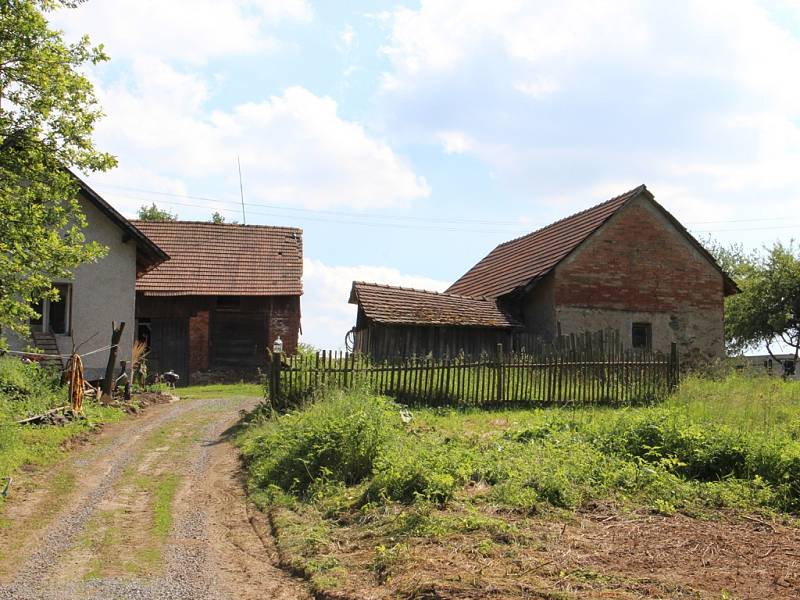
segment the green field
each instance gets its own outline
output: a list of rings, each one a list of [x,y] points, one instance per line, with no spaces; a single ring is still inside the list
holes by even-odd
[[[372,568],[402,559],[412,541],[478,532],[478,538],[492,542],[516,539],[517,519],[530,517],[559,518],[602,505],[616,512],[682,515],[707,520],[736,514],[791,521],[800,510],[800,383],[733,375],[719,381],[689,377],[667,401],[657,406],[617,408],[585,407],[519,410],[423,409],[412,411],[410,422],[404,422],[401,408],[389,399],[375,396],[366,391],[330,392],[304,409],[275,418],[254,419],[238,438],[248,465],[250,491],[262,506],[270,510],[293,567],[308,574],[322,589],[343,584],[342,571],[355,569],[329,545],[347,532],[369,540]]]

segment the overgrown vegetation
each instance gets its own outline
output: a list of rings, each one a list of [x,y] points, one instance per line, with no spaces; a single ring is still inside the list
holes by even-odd
[[[61,454],[64,443],[82,432],[90,429],[100,422],[118,421],[124,414],[121,409],[100,406],[90,402],[84,402],[85,419],[74,420],[62,426],[42,425],[17,425],[16,421],[67,403],[67,391],[60,386],[58,373],[34,364],[26,364],[14,358],[0,355],[0,477],[10,476],[20,467],[27,464],[45,464],[58,458]]]
[[[495,411],[440,409],[415,410],[409,423],[394,401],[361,390],[348,393],[331,391],[299,411],[253,422],[238,438],[249,468],[251,493],[291,532],[287,541],[304,572],[328,585],[337,560],[319,561],[336,555],[326,542],[344,525],[375,541],[374,569],[384,578],[392,561],[402,561],[403,549],[415,539],[477,533],[489,546],[519,539],[514,521],[536,515],[547,518],[601,504],[615,510],[714,517],[719,509],[734,513],[793,514],[800,511],[800,383],[732,375],[716,381],[689,377],[666,403],[657,406],[619,408],[581,407]],[[313,544],[303,539],[323,538]]]

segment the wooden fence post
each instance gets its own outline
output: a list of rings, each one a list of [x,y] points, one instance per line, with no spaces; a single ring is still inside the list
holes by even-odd
[[[281,384],[280,380],[281,376],[281,353],[276,352],[272,354],[272,362],[271,366],[272,376],[272,386],[274,393],[274,401],[273,406],[277,406],[281,404],[281,400],[280,396],[281,390]]]
[[[498,405],[501,405],[503,401],[504,374],[503,365],[503,344],[498,342],[496,350],[497,385],[496,396],[496,401]]]
[[[670,348],[669,371],[669,375],[668,379],[670,391],[674,390],[678,384],[679,372],[678,357],[677,344],[673,341]]]
[[[106,368],[102,391],[104,396],[108,396],[109,401],[113,399],[112,395],[114,379],[114,368],[118,352],[118,346],[125,327],[125,322],[121,322],[118,328],[112,321],[112,331],[111,344],[108,362]]]

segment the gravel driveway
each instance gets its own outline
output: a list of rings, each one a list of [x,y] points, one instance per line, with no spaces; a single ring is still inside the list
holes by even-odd
[[[250,408],[256,400],[240,399],[191,400],[151,407],[145,415],[111,426],[61,464],[46,473],[34,473],[7,504],[2,515],[8,526],[0,531],[0,599],[202,599],[311,598],[302,584],[274,566],[275,554],[261,514],[248,507],[241,486],[237,453],[226,439],[241,410]]]

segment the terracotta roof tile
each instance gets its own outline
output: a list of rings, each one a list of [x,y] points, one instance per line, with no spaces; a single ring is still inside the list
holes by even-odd
[[[388,324],[445,325],[488,327],[493,328],[508,328],[523,327],[520,323],[498,307],[494,299],[478,298],[363,282],[354,282],[349,303],[359,304],[368,318],[376,322]]]
[[[499,245],[448,288],[447,293],[461,294],[471,296],[499,297],[547,273],[571,252],[628,201],[648,190],[642,185],[623,194],[526,235]]]
[[[136,289],[149,296],[214,295],[242,295],[265,296],[302,294],[302,230],[295,228],[180,221],[168,222],[133,221],[135,226],[169,255],[170,259],[138,279]]]

